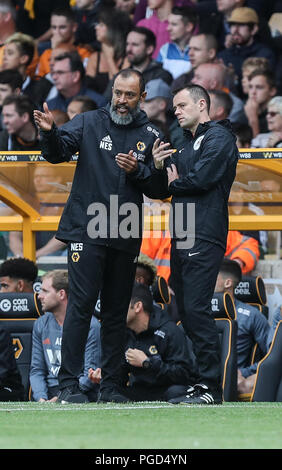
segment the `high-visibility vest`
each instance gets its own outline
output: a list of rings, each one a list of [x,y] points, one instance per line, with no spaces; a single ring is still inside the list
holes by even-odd
[[[141,246],[140,252],[150,257],[155,263],[157,270],[157,275],[161,276],[165,278],[168,283],[170,275],[170,263],[171,241],[170,235],[168,231],[145,231],[143,234],[143,238]]]
[[[259,258],[260,253],[259,249],[259,245],[258,241],[254,238],[245,235],[238,231],[228,231],[227,244],[225,255],[227,257],[230,259],[238,258],[243,261],[244,265],[242,269],[242,274],[246,274],[251,272],[255,267]]]

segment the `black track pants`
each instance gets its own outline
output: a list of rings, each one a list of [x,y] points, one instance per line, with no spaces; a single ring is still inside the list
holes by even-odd
[[[191,339],[199,370],[199,377],[198,382],[202,383],[215,390],[220,390],[221,373],[220,360],[220,352],[219,339],[214,318],[211,313],[211,300],[213,295],[219,269],[224,256],[224,251],[220,246],[201,240],[196,240],[192,249],[177,249],[177,244],[173,239],[171,254],[171,264],[172,286],[175,292],[175,296],[178,310],[182,323],[186,333]]]
[[[107,246],[93,245],[84,243],[81,250],[75,250],[75,244],[68,244],[69,297],[66,316],[63,327],[62,344],[62,362],[58,377],[60,389],[77,383],[77,377],[81,373],[84,361],[84,353],[91,320],[99,293],[101,301],[101,362],[102,374],[101,389],[118,384],[120,377],[120,367],[124,349],[126,318],[136,271],[135,255],[113,249]]]

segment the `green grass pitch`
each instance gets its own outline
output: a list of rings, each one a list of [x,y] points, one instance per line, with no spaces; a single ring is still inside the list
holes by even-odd
[[[0,405],[0,449],[7,449],[282,449],[282,403],[224,403],[219,406],[202,405],[198,406],[174,405],[156,402],[151,403],[147,402],[135,404],[100,404],[92,403],[80,405],[72,404],[67,405],[29,402],[25,403],[2,403]]]

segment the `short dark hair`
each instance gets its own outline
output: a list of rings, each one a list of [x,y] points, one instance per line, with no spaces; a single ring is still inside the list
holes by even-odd
[[[206,101],[208,113],[210,109],[210,98],[208,93],[207,90],[200,85],[194,84],[188,84],[186,85],[176,89],[172,92],[173,96],[174,96],[178,93],[183,90],[187,90],[190,93],[191,97],[195,103],[199,100],[204,99]]]
[[[149,287],[143,284],[135,282],[132,291],[131,299],[130,303],[132,307],[136,302],[140,301],[143,303],[143,307],[144,311],[150,314],[153,310],[153,299],[151,291]]]
[[[251,127],[247,124],[242,124],[238,122],[234,122],[236,123],[232,123],[232,127],[233,131],[236,136],[241,142],[243,146],[243,148],[245,147],[249,147],[253,138],[253,132]]]
[[[82,113],[85,112],[98,109],[97,108],[97,105],[95,101],[91,98],[88,96],[84,95],[74,97],[71,101],[72,102],[79,102],[82,104],[81,111]]]
[[[190,22],[196,25],[198,21],[198,17],[197,13],[193,7],[185,6],[174,6],[171,12],[172,14],[182,16],[182,19],[184,23],[185,24]]]
[[[8,69],[6,70],[0,71],[0,83],[3,84],[8,84],[11,88],[13,91],[17,88],[21,89],[22,87],[23,82],[23,78],[21,74],[18,70],[12,69]]]
[[[139,81],[140,91],[140,96],[145,90],[145,83],[144,78],[142,73],[137,70],[129,68],[125,69],[120,70],[116,75],[115,74],[114,81],[115,81],[117,77],[121,76],[122,77],[125,79],[131,77],[129,76],[135,75],[138,77]]]
[[[233,280],[234,284],[234,287],[241,281],[242,277],[242,273],[240,265],[235,261],[228,258],[224,258],[219,271],[222,276],[226,277],[230,276]]]
[[[66,17],[67,21],[70,22],[75,22],[76,20],[75,14],[73,10],[70,8],[56,7],[51,13],[51,17],[54,16],[62,16]]]
[[[248,77],[248,79],[249,81],[253,79],[254,77],[259,76],[264,76],[270,88],[275,88],[276,86],[275,77],[274,73],[270,70],[263,70],[255,69]]]
[[[139,26],[134,26],[136,27],[132,28],[130,32],[135,32],[144,36],[145,36],[145,43],[146,47],[153,46],[154,50],[156,46],[156,37],[153,31],[145,27]]]
[[[214,95],[218,104],[222,106],[223,106],[224,109],[227,115],[229,116],[233,106],[233,102],[231,97],[230,94],[222,90],[217,90],[213,89],[215,90],[209,90],[209,95]]]
[[[33,261],[26,258],[12,258],[4,261],[0,266],[0,277],[9,277],[13,279],[22,279],[33,283],[36,279],[38,274],[38,269],[36,265]]]
[[[28,113],[30,121],[34,124],[33,111],[34,111],[36,107],[32,100],[26,95],[10,95],[5,98],[2,105],[2,108],[7,105],[14,104],[17,112],[21,117],[24,113]]]
[[[73,72],[79,71],[80,73],[81,78],[83,81],[85,74],[85,69],[81,58],[78,52],[76,51],[72,51],[68,52],[65,52],[55,57],[53,61],[58,62],[62,60],[69,59],[70,65],[70,71]]]

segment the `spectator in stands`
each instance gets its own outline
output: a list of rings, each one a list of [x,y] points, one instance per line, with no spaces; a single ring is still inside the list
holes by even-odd
[[[173,77],[175,79],[184,73],[188,72],[192,67],[189,55],[189,41],[197,27],[197,16],[194,11],[194,10],[188,7],[174,7],[168,18],[168,25],[167,29],[170,36],[170,42],[164,44],[161,48],[157,57],[157,61],[161,63],[164,69],[169,71]]]
[[[54,110],[51,111],[52,115],[53,115],[54,121],[57,127],[59,127],[69,121],[69,117],[67,113],[63,111],[54,109]]]
[[[256,37],[259,26],[259,18],[255,10],[245,7],[240,8],[235,8],[230,16],[229,21],[231,36],[232,46],[218,53],[218,57],[222,59],[227,66],[231,65],[234,69],[239,81],[242,79],[242,65],[245,59],[249,57],[264,57],[268,59],[271,67],[274,69],[276,61],[274,53],[270,47],[258,41]]]
[[[85,112],[97,109],[97,105],[94,100],[87,96],[75,96],[69,104],[67,109],[67,113],[69,117],[69,119],[71,119],[76,115]]]
[[[168,19],[173,7],[173,0],[147,0],[147,5],[153,12],[152,16],[148,18],[144,18],[137,22],[137,26],[141,26],[149,29],[155,34],[156,38],[156,45],[153,54],[153,58],[157,58],[160,48],[166,43],[170,41],[169,33],[167,29],[168,25]]]
[[[211,101],[210,113],[209,114],[211,119],[216,121],[229,118],[233,105],[232,99],[229,94],[222,90],[218,90],[209,90],[209,94]]]
[[[120,70],[129,66],[128,62],[125,58],[126,38],[133,25],[127,13],[116,9],[101,9],[96,26],[96,37],[100,45],[99,49],[93,52],[90,57],[87,64],[86,71],[87,85],[96,91],[102,94],[106,91],[108,84],[118,72]]]
[[[52,33],[51,40],[51,48],[46,49],[40,56],[38,65],[37,74],[39,77],[43,77],[50,72],[50,58],[52,50],[62,44],[74,45],[75,39],[75,35],[77,28],[73,11],[69,8],[63,9],[58,8],[53,11],[51,17],[51,29]],[[84,66],[86,66],[88,58],[91,53],[90,49],[82,46],[75,46],[76,50],[80,57],[82,61]]]
[[[19,32],[16,32],[6,40],[3,53],[2,70],[12,69],[20,72],[23,78],[22,92],[34,100],[34,94],[37,89],[37,80],[35,80],[30,72],[30,67],[35,56],[36,47],[34,39],[32,37]],[[34,69],[37,67],[35,62]]]
[[[237,138],[237,145],[239,149],[242,148],[250,148],[253,135],[251,127],[247,124],[233,123],[232,127],[235,134]]]
[[[78,53],[75,50],[74,52],[64,53],[55,57],[52,75],[57,90],[57,94],[54,98],[46,101],[50,110],[59,109],[66,111],[69,104],[74,97],[80,95],[84,95],[88,96],[94,100],[98,107],[104,106],[106,102],[105,98],[97,92],[86,87],[84,83],[85,70],[84,69],[83,64]]]
[[[172,75],[167,71],[163,69],[162,65],[152,58],[152,55],[155,48],[156,38],[153,32],[144,27],[134,27],[128,35],[126,43],[126,57],[132,68],[142,73],[144,78],[145,83],[151,80],[159,78],[166,82],[169,86],[172,82]]]
[[[241,280],[241,270],[240,266],[236,261],[228,259],[224,259],[219,272],[215,289],[215,292],[228,292],[234,299],[237,315],[238,332],[237,337],[237,353],[238,375],[238,391],[240,394],[240,389],[241,375],[245,378],[255,373],[257,368],[257,363],[251,364],[251,355],[253,347],[257,343],[263,356],[267,353],[267,345],[269,329],[270,328],[266,318],[258,309],[251,305],[243,303],[234,297],[234,289]]]
[[[189,385],[194,379],[192,366],[185,336],[182,330],[160,309],[154,309],[152,296],[148,286],[138,283],[134,285],[127,316],[127,339],[125,351],[125,360],[123,366],[122,385],[121,392],[128,397],[128,401],[166,401],[185,394]],[[95,382],[99,382],[101,371],[90,369],[89,378]]]
[[[226,87],[226,83],[228,74],[228,69],[223,64],[219,63],[205,63],[198,65],[194,72],[194,76],[191,81],[191,83],[197,84],[202,86],[208,90],[222,90],[228,92],[232,100],[233,104],[232,109],[230,113],[229,118],[231,122],[235,122],[242,121],[242,119],[246,120],[244,113],[244,109],[242,100],[238,97]]]
[[[265,58],[261,57],[250,57],[246,59],[245,59],[242,65],[242,75],[241,86],[242,92],[245,97],[247,97],[249,89],[249,75],[256,70],[265,71],[270,70],[270,67],[269,60]]]
[[[136,6],[136,1],[134,0],[115,0],[115,4],[116,8],[129,14],[133,21],[134,17],[134,14]]]
[[[3,262],[0,266],[0,281],[1,287],[0,292],[5,293],[12,292],[33,293],[33,285],[37,278],[38,273],[38,269],[35,263],[29,259],[23,258],[17,257],[19,258],[11,258]]]
[[[208,34],[199,33],[192,36],[189,42],[189,59],[191,63],[192,67],[191,71],[187,73],[184,73],[174,80],[172,86],[172,91],[183,87],[190,83],[191,79],[193,78],[195,69],[201,64],[206,63],[212,63],[217,61],[217,41],[214,35]]]
[[[52,33],[50,26],[50,20],[53,10],[59,8],[70,8],[71,3],[75,0],[30,0],[26,1],[20,0],[12,0],[16,4],[17,14],[16,22],[18,30],[19,30],[26,34],[32,35],[36,40],[39,45],[40,53],[46,48],[46,42],[48,42],[51,37]]]
[[[2,122],[2,108],[4,100],[6,97],[12,94],[19,95],[21,92],[23,81],[22,75],[16,70],[4,70],[0,72],[0,128],[1,131],[3,127]]]
[[[32,352],[30,374],[30,381],[33,397],[35,401],[43,402],[48,401],[56,401],[59,390],[57,376],[60,368],[61,360],[61,350],[62,332],[66,311],[69,287],[67,270],[55,270],[49,272],[43,276],[39,299],[42,305],[42,309],[45,314],[35,321],[33,329],[32,342]],[[81,373],[79,380],[81,390],[89,397],[89,401],[96,401],[98,391],[98,387],[92,384],[88,378],[88,369],[100,367],[100,322],[93,316],[92,318],[85,351],[85,356],[84,369]]]
[[[218,47],[216,37],[210,34],[206,34],[200,33],[192,36],[189,42],[189,57],[191,64],[194,70],[198,65],[204,63],[215,62]]]
[[[16,10],[14,6],[10,0],[1,0],[0,5],[0,64],[2,64],[3,52],[3,47],[6,40],[12,35],[16,32]]]
[[[0,132],[0,147],[2,151],[6,150],[21,151],[23,150],[28,151],[40,150],[37,127],[36,126],[33,119],[33,113],[35,106],[28,96],[22,95],[11,95],[6,97],[3,103],[2,112],[2,118],[5,129]]]
[[[24,388],[22,382],[21,376],[18,370],[14,353],[14,348],[11,337],[8,331],[0,326],[0,402],[23,401],[24,397]]]
[[[164,134],[169,138],[169,129],[170,125],[174,120],[169,113],[169,111],[171,108],[172,97],[171,93],[170,88],[162,79],[155,79],[147,82],[145,90],[147,94],[145,99],[141,106],[141,107],[146,113],[150,121],[153,121],[157,126],[157,122],[158,122],[163,124],[162,131],[166,128]]]
[[[97,44],[95,26],[98,20],[98,14],[102,6],[104,7],[105,2],[94,0],[76,0],[75,5],[73,8],[76,24],[77,22],[77,28],[75,32],[75,43],[77,44],[84,45],[88,48],[96,48]]]
[[[265,148],[282,147],[282,96],[274,96],[268,103],[266,116],[267,124],[269,132],[265,133],[260,133],[252,140],[251,145],[252,147]]]
[[[268,132],[268,124],[266,116],[267,114],[267,108],[269,101],[276,95],[276,87],[273,73],[268,71],[255,71],[249,76],[249,83],[248,98],[244,106],[244,111],[248,121],[248,123],[252,129],[254,139],[259,133]]]
[[[47,91],[45,92],[46,98],[44,101],[49,101],[57,96],[57,91],[52,74],[53,72],[53,67],[55,62],[55,58],[67,52],[72,52],[76,50],[74,44],[63,43],[52,49],[50,56],[49,66],[51,71],[45,75],[38,80],[38,88],[41,89],[42,87]]]
[[[217,0],[213,2],[216,8],[212,12],[207,12],[204,4],[204,11],[200,13],[200,25],[201,31],[215,35],[218,41],[219,50],[224,49],[231,46],[230,36],[230,32],[229,19],[232,13],[235,8],[241,7],[245,4],[245,0]],[[212,2],[210,2],[203,2],[208,4]]]

